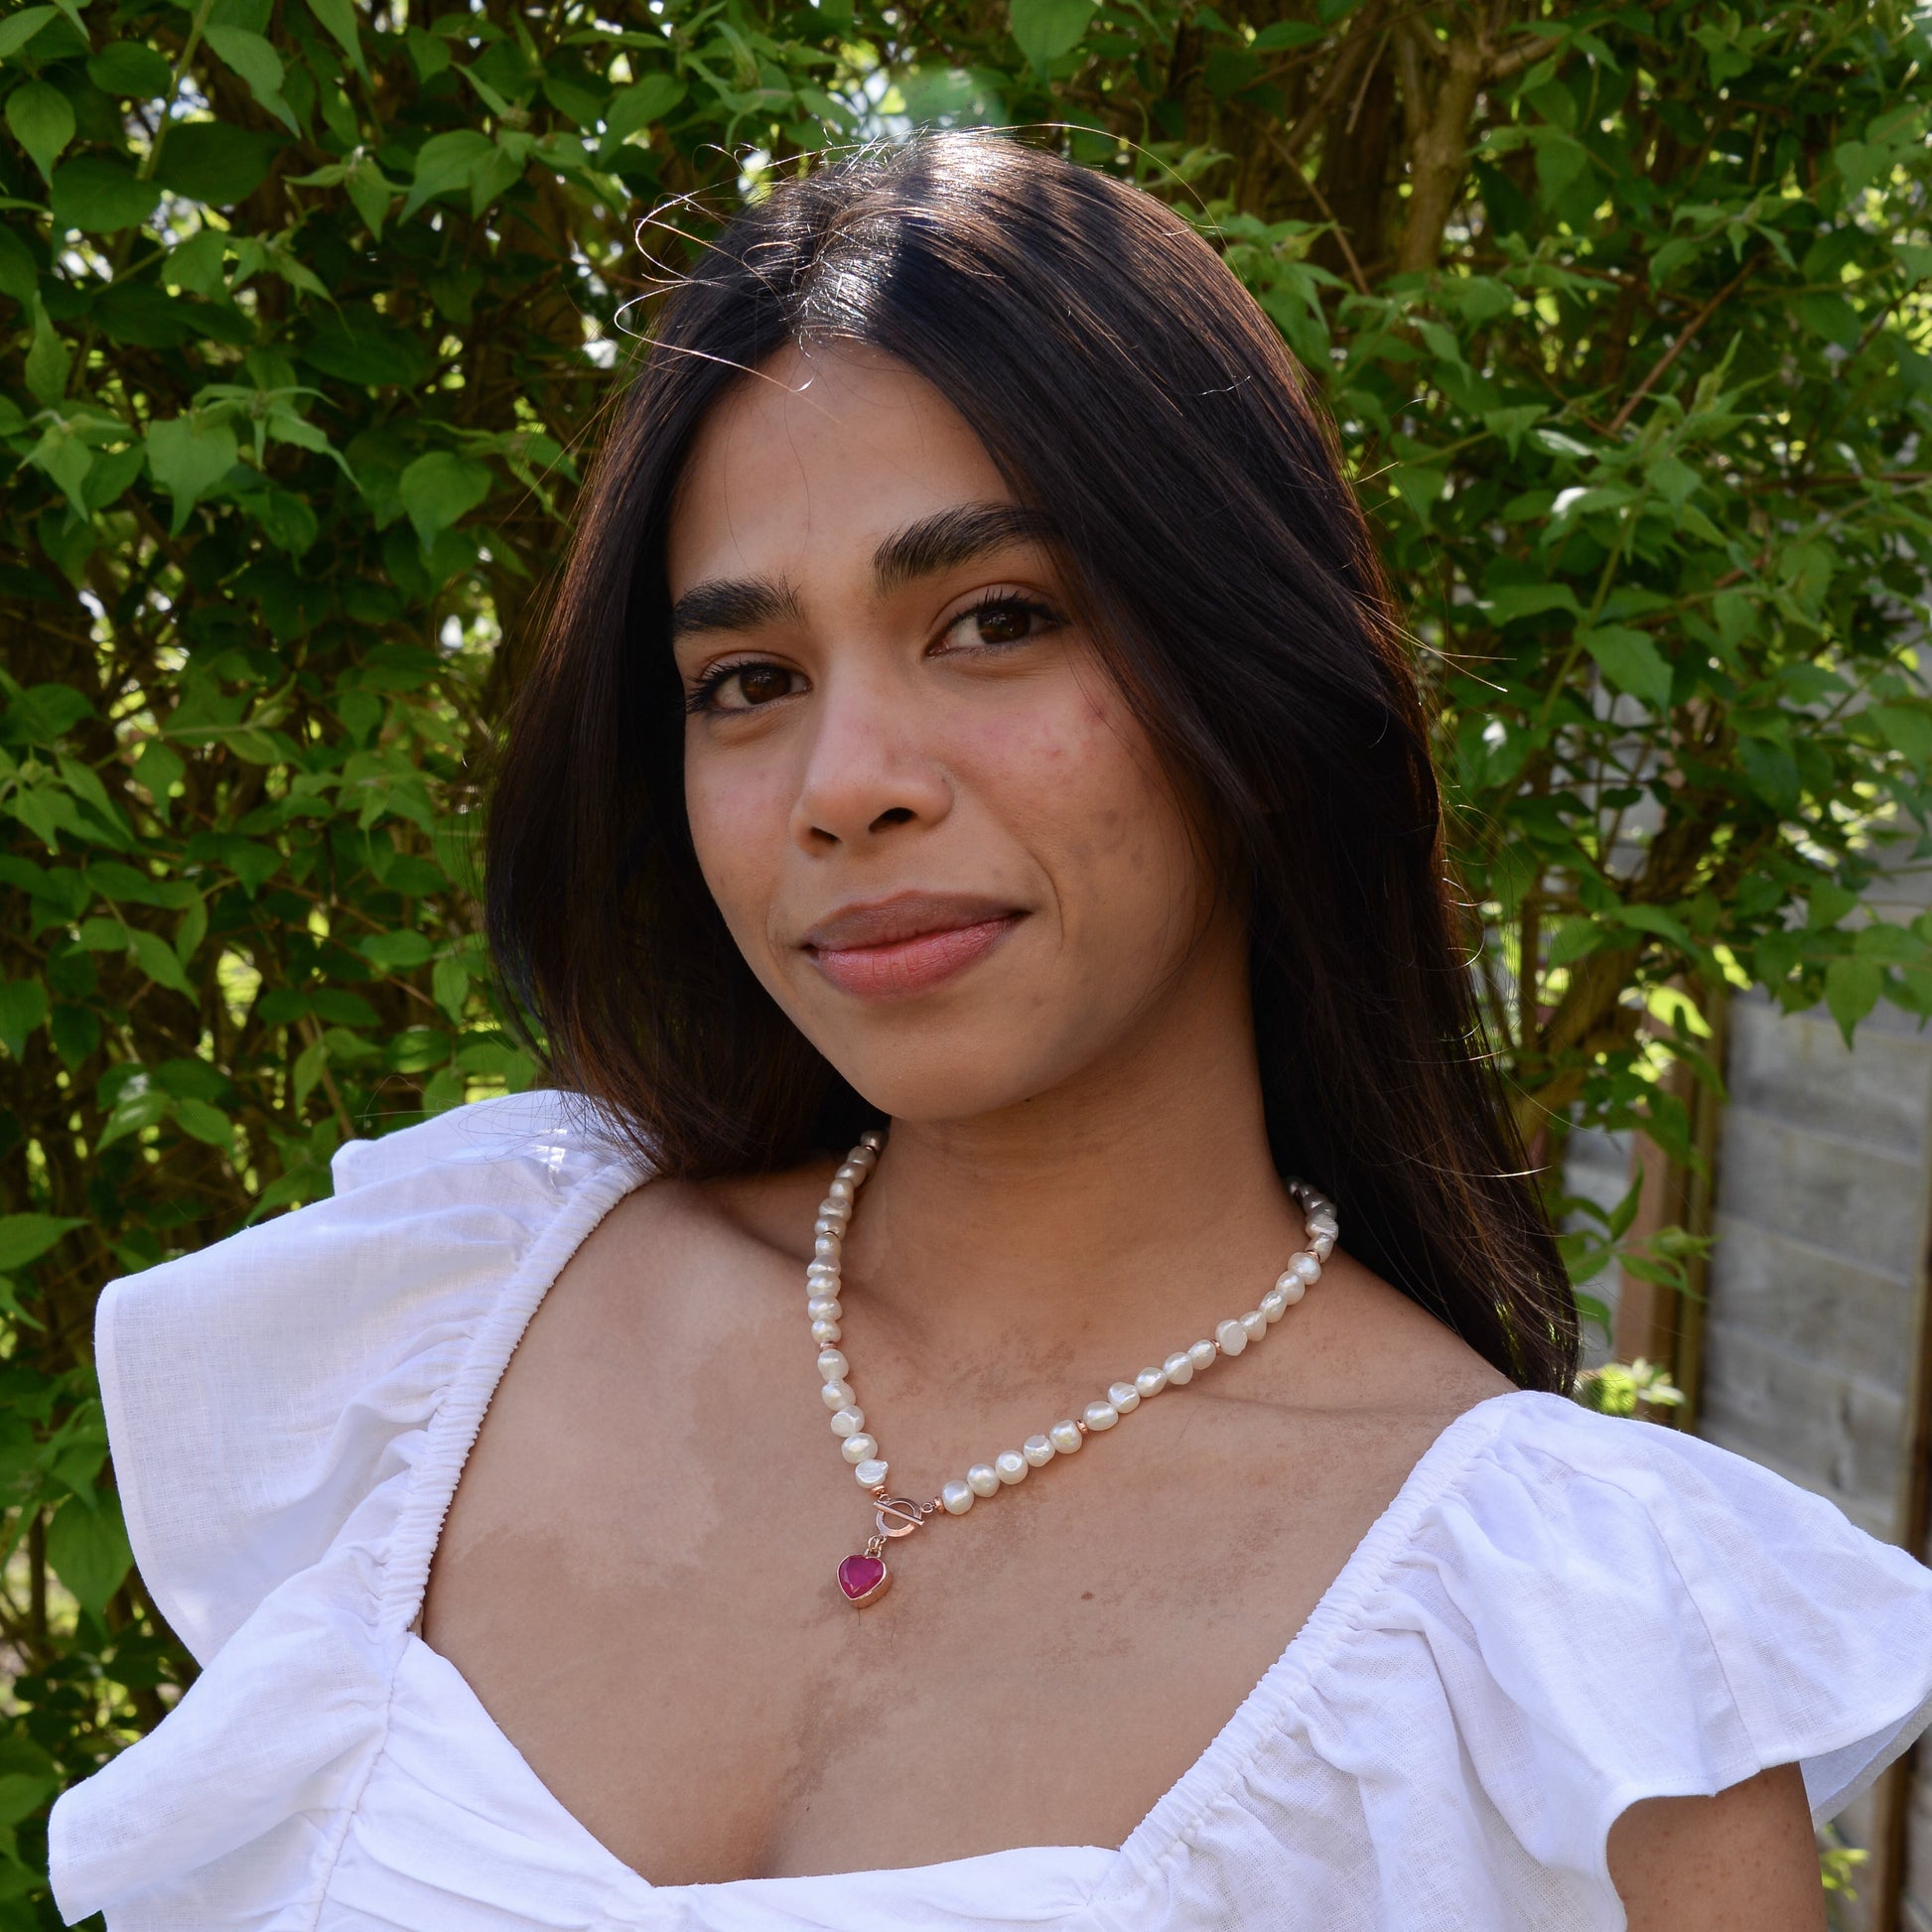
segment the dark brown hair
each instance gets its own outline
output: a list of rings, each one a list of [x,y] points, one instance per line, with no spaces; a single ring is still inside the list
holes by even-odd
[[[1351,1250],[1524,1386],[1568,1388],[1579,1344],[1576,1304],[1489,1064],[1445,879],[1441,805],[1407,645],[1325,417],[1265,315],[1183,218],[1135,189],[1003,137],[947,134],[818,167],[739,215],[666,299],[598,461],[540,653],[515,705],[488,819],[487,929],[510,1002],[543,1041],[550,1078],[601,1103],[665,1171],[695,1176],[774,1166],[843,1147],[876,1116],[762,991],[732,940],[696,866],[682,798],[682,692],[670,657],[663,546],[672,494],[697,428],[730,385],[792,342],[846,340],[890,353],[932,383],[971,424],[1021,502],[1050,510],[1073,595],[1164,761],[1198,809],[1248,912],[1260,1063],[1273,1156],[1344,1204]]]

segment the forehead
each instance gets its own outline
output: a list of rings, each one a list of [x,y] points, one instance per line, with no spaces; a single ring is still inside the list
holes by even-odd
[[[879,542],[924,515],[962,503],[1012,503],[1013,495],[970,425],[932,384],[890,355],[858,345],[819,345],[787,348],[730,387],[704,422],[681,477],[667,532],[666,563],[672,599],[708,578],[784,575],[794,582],[847,570],[868,570]]]

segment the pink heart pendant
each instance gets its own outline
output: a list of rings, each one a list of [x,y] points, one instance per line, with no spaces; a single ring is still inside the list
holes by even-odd
[[[882,1560],[871,1555],[856,1554],[847,1557],[839,1565],[837,1575],[838,1585],[845,1598],[856,1607],[875,1601],[885,1593],[890,1584],[890,1573]]]

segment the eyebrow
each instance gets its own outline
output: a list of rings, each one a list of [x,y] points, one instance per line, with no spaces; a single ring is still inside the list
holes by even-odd
[[[1045,512],[1015,504],[982,503],[952,506],[919,519],[885,538],[873,554],[875,586],[884,595],[923,577],[962,566],[987,553],[1020,542],[1053,542],[1058,528]],[[802,602],[795,588],[782,579],[708,579],[677,599],[670,614],[671,640],[696,632],[748,630],[778,621],[803,621]]]

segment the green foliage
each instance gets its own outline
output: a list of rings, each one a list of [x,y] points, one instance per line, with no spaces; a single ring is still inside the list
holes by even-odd
[[[1688,1153],[1673,1060],[1714,1081],[1701,1006],[1726,983],[1829,1009],[1849,1032],[1880,998],[1932,1012],[1932,928],[1872,923],[1862,901],[1879,867],[1921,857],[1932,717],[1915,652],[1928,548],[1928,53],[1923,25],[1892,0],[1522,9],[1350,0],[1209,8],[1164,0],[943,0],[914,14],[860,0],[729,0],[603,15],[574,0],[417,12],[345,0],[64,0],[0,18],[0,1639],[12,1657],[13,1707],[0,1747],[0,1929],[54,1924],[38,1871],[46,1798],[158,1720],[192,1669],[129,1570],[87,1344],[100,1285],[324,1191],[333,1148],[531,1076],[484,993],[470,865],[483,755],[521,665],[626,325],[707,222],[811,148],[923,120],[1051,123],[1074,158],[1142,180],[1222,246],[1333,407],[1437,690],[1457,859],[1487,938],[1477,970],[1534,1152],[1554,1164],[1573,1125],[1632,1125]],[[1618,1249],[1626,1214],[1578,1243],[1580,1272]]]

